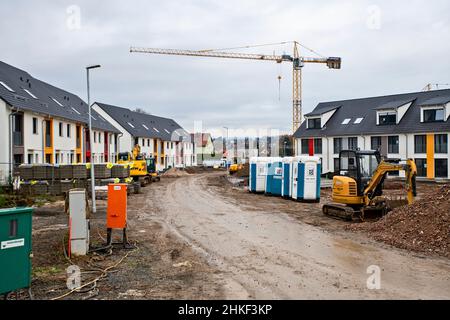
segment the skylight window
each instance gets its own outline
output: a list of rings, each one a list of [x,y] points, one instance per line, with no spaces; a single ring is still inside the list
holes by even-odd
[[[360,124],[364,118],[362,117],[355,119],[354,124]]]
[[[33,98],[36,99],[38,99],[32,92],[27,89],[24,88],[23,90],[29,95]]]
[[[170,132],[166,129],[164,129],[167,134],[170,134]]]
[[[14,90],[10,88],[7,84],[2,81],[0,81],[0,85],[1,85],[6,89],[11,92],[15,92]]]
[[[70,108],[79,115],[81,115],[79,111],[73,107]]]
[[[59,102],[59,101],[52,97],[50,98],[57,104],[62,107],[64,106]]]
[[[346,125],[350,123],[351,119],[352,118],[347,118],[343,120],[342,125]]]
[[[149,130],[149,128],[144,124],[141,125],[147,130]]]
[[[135,126],[129,122],[127,122],[130,127],[135,128]]]
[[[153,128],[154,130],[159,133],[160,131],[154,127]]]
[[[97,121],[97,119],[93,116],[91,114],[91,118],[95,121]]]

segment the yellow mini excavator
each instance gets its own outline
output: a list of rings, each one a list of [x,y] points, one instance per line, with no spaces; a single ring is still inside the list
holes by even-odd
[[[128,164],[130,167],[130,175],[135,181],[140,183],[141,186],[145,186],[152,182],[160,180],[160,176],[156,170],[155,159],[151,157],[145,158],[141,153],[140,147],[141,146],[137,145],[133,148],[132,153],[127,152],[119,153],[117,162],[120,164]]]
[[[352,220],[357,217],[362,220],[366,217],[374,215],[384,215],[395,207],[405,204],[411,204],[416,196],[416,179],[417,169],[415,163],[411,158],[403,161],[396,159],[381,159],[380,153],[376,151],[344,150],[339,153],[339,175],[333,177],[332,198],[333,203],[328,203],[323,206],[323,212],[324,214],[348,220]],[[383,195],[384,183],[387,173],[392,172],[405,171],[405,185],[404,189],[407,194],[407,198],[391,199]]]

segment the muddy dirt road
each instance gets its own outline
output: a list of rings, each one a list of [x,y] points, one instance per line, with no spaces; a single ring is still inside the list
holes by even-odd
[[[170,180],[151,187],[147,196],[155,211],[142,213],[142,219],[157,220],[205,256],[211,264],[218,269],[226,298],[283,299],[376,298],[426,299],[431,298],[450,299],[450,260],[443,258],[425,257],[400,250],[369,240],[363,236],[341,230],[342,223],[334,223],[334,228],[320,227],[316,225],[328,224],[317,218],[315,223],[301,221],[292,210],[282,211],[283,203],[290,200],[253,195],[216,184],[211,184],[211,179],[218,181],[223,173],[202,173]],[[379,266],[381,290],[368,290],[367,283],[369,266]],[[313,211],[317,217],[320,204],[294,204],[300,208]],[[267,202],[280,205],[267,206]]]

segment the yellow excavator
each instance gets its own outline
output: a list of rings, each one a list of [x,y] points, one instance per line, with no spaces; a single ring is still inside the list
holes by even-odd
[[[136,182],[140,182],[140,186],[145,186],[150,183],[156,181],[160,181],[160,176],[156,170],[155,159],[151,157],[146,158],[141,154],[141,150],[139,145],[135,145],[131,153],[127,152],[119,153],[118,156],[117,163],[122,164],[126,164],[130,166],[130,175]]]
[[[416,196],[416,181],[417,169],[415,163],[412,159],[401,161],[398,159],[381,159],[379,151],[342,150],[339,155],[339,175],[333,177],[332,196],[332,203],[325,204],[322,209],[324,214],[348,220],[352,220],[356,218],[362,220],[366,217],[383,215],[396,207],[406,204],[411,204]],[[405,184],[404,189],[407,194],[406,198],[402,197],[395,199],[389,198],[383,195],[384,183],[387,173],[393,173],[401,170],[405,171]]]

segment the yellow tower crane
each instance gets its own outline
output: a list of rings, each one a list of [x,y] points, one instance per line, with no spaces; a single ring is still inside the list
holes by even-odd
[[[341,58],[337,57],[304,57],[299,55],[299,47],[301,44],[296,41],[292,41],[293,45],[293,55],[275,55],[240,53],[224,52],[225,50],[234,49],[238,49],[264,46],[266,45],[258,45],[232,48],[205,50],[190,50],[170,49],[131,47],[130,50],[131,53],[142,53],[168,55],[194,56],[201,57],[229,58],[234,59],[260,60],[265,61],[275,61],[276,63],[291,62],[293,66],[293,107],[292,111],[293,121],[293,132],[295,132],[301,124],[302,120],[302,68],[305,63],[319,63],[326,64],[331,69],[341,69]],[[277,44],[285,44],[290,42],[282,42]],[[276,45],[274,44],[267,44],[270,45]]]

